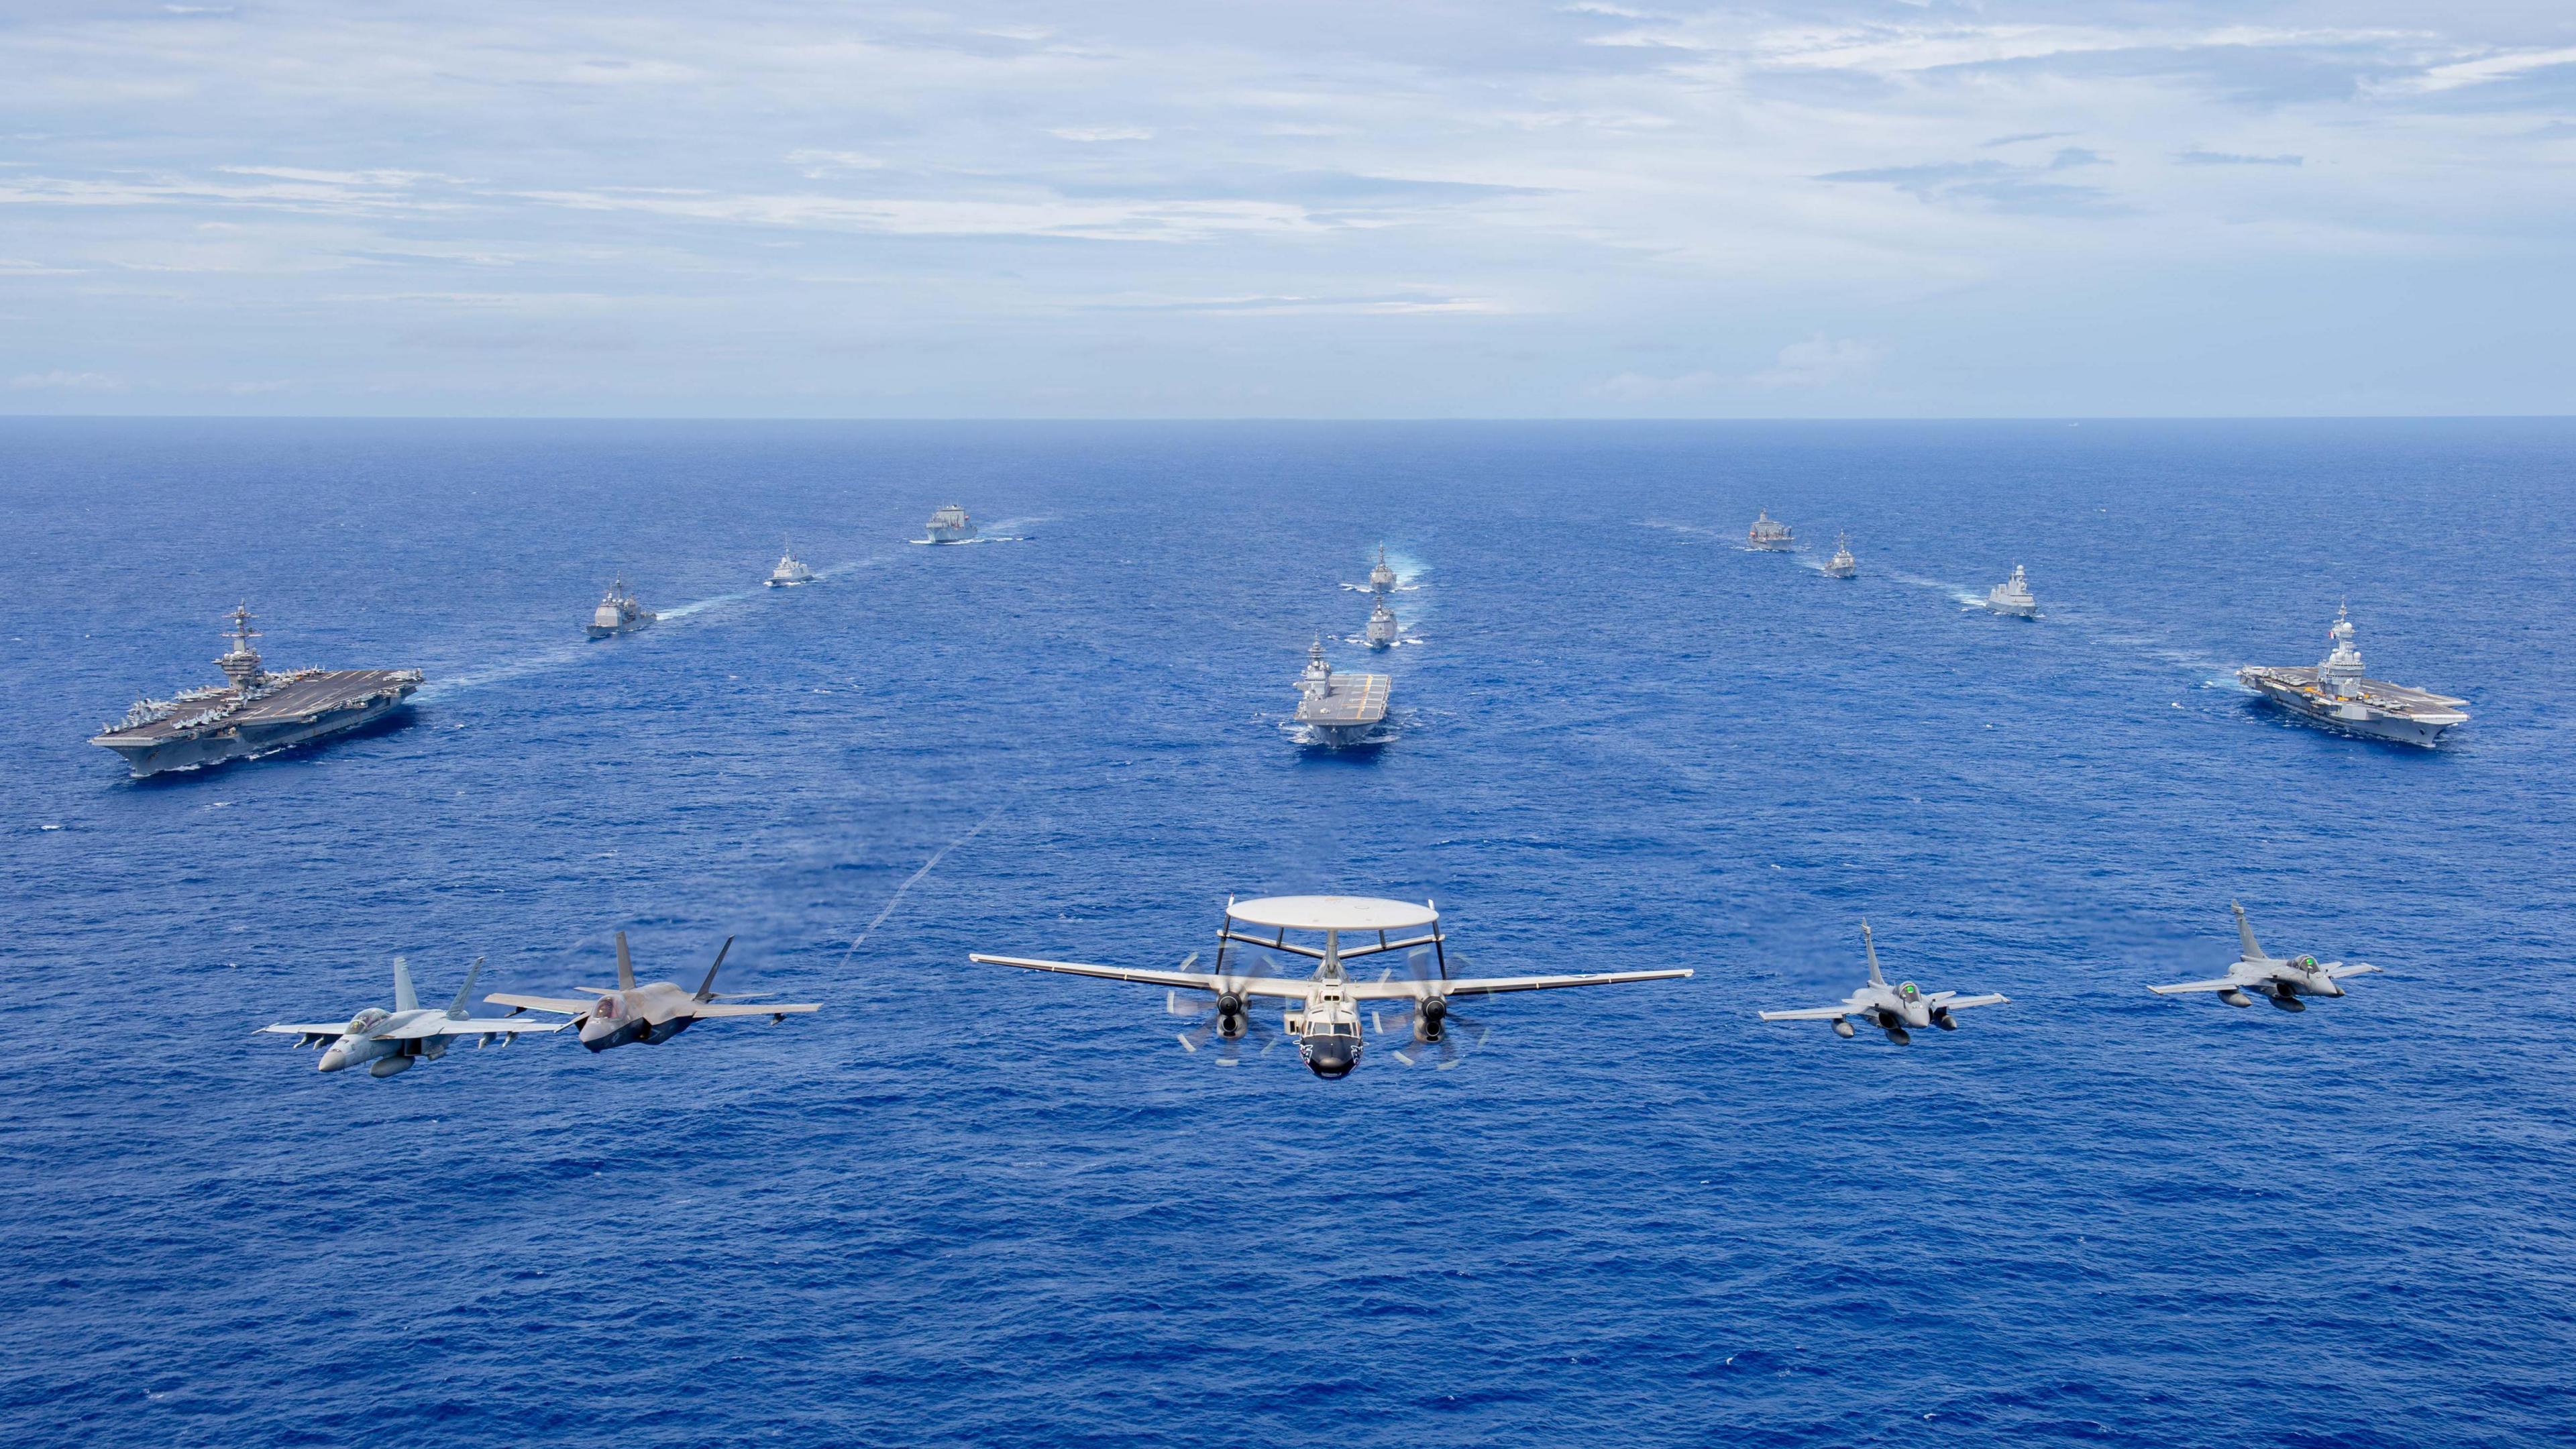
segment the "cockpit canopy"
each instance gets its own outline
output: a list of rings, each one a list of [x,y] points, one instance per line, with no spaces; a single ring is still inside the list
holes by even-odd
[[[616,1021],[622,1016],[622,1000],[616,995],[610,994],[601,996],[591,1011],[595,1020]]]
[[[388,1017],[389,1013],[381,1009],[372,1007],[363,1010],[353,1017],[346,1030],[350,1034],[363,1034]]]
[[[1911,1002],[1919,998],[1921,994],[1917,985],[1909,980],[1900,984],[1897,989],[1897,993],[1901,999]]]

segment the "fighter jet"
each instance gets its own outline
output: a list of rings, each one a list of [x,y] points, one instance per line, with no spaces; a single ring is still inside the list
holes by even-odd
[[[512,1016],[527,1010],[570,1013],[580,1028],[580,1042],[594,1053],[633,1042],[661,1044],[701,1019],[766,1016],[781,1022],[785,1015],[818,1011],[818,1004],[759,1004],[746,998],[769,993],[719,994],[711,989],[734,938],[726,938],[698,991],[692,995],[670,981],[636,985],[625,932],[615,933],[618,987],[575,988],[591,994],[588,1000],[505,994],[488,995],[485,1001],[514,1008]]]
[[[420,1008],[404,957],[394,958],[394,1009],[366,1008],[345,1023],[269,1025],[259,1032],[296,1035],[300,1046],[324,1046],[318,1070],[328,1073],[367,1063],[370,1076],[381,1078],[400,1074],[422,1060],[436,1060],[445,1054],[454,1037],[479,1035],[478,1047],[500,1037],[505,1046],[523,1032],[552,1032],[570,1024],[567,1020],[503,1025],[503,1018],[473,1018],[468,1015],[471,988],[483,962],[478,957],[450,1007],[441,1012]]]
[[[1958,1028],[1952,1013],[1970,1007],[2007,1003],[2010,998],[1996,993],[1963,998],[1955,992],[1925,993],[1911,980],[1890,987],[1883,977],[1867,921],[1862,924],[1869,981],[1839,1006],[1758,1013],[1762,1021],[1828,1020],[1837,1036],[1850,1040],[1855,1034],[1853,1019],[1884,1030],[1890,1041],[1902,1045],[1911,1041],[1909,1028],[1934,1026],[1946,1031]]]
[[[1252,1016],[1254,997],[1281,999],[1281,1028],[1315,1076],[1330,1080],[1349,1076],[1362,1055],[1361,1003],[1370,1003],[1370,1028],[1396,1040],[1389,1055],[1402,1065],[1430,1061],[1438,1069],[1454,1064],[1454,1039],[1462,1030],[1482,1035],[1450,1011],[1451,1000],[1525,991],[1687,978],[1689,969],[1514,977],[1452,976],[1436,908],[1402,901],[1342,896],[1297,896],[1227,903],[1213,971],[1190,971],[1194,955],[1172,971],[975,954],[968,959],[982,963],[1167,987],[1167,1010],[1186,1015],[1179,992],[1205,993],[1210,999],[1198,1031],[1178,1034],[1183,1048],[1193,1053],[1213,1034],[1226,1042],[1215,1060],[1231,1064],[1235,1045],[1260,1029]],[[1404,951],[1413,967],[1405,979],[1388,972],[1376,981],[1351,980],[1344,964],[1360,957]],[[1318,962],[1312,976],[1288,978],[1273,974],[1272,950]],[[1288,940],[1290,932],[1321,935],[1321,946]]]
[[[2231,1006],[2250,1007],[2253,993],[2263,995],[2282,1011],[2304,1011],[2303,996],[2343,997],[2346,993],[2339,983],[2342,978],[2377,972],[2382,968],[2364,963],[2321,963],[2309,954],[2287,959],[2271,957],[2260,947],[2241,903],[2231,902],[2241,945],[2241,957],[2222,978],[2150,987],[2156,995],[2212,993]]]

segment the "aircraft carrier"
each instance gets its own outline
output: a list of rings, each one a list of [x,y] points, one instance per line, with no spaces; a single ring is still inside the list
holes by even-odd
[[[327,671],[309,668],[269,674],[250,641],[257,636],[245,605],[233,612],[232,648],[217,661],[230,683],[184,691],[167,700],[139,699],[123,720],[107,724],[91,742],[119,753],[137,778],[176,769],[190,769],[303,744],[369,723],[402,706],[424,679],[419,670]]]
[[[2354,642],[2355,630],[2341,607],[2328,635],[2333,644],[2329,656],[2314,668],[2250,666],[2238,670],[2238,680],[2304,720],[2327,728],[2395,742],[2432,747],[2445,730],[2468,720],[2463,700],[2363,676],[2363,662]]]
[[[1301,697],[1295,717],[1314,743],[1336,747],[1360,744],[1385,720],[1392,682],[1388,676],[1376,674],[1337,674],[1326,660],[1320,638],[1311,646],[1309,662],[1299,681]]]

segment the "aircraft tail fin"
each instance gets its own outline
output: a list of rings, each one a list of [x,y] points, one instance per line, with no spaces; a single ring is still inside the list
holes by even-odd
[[[2246,913],[2240,903],[2230,901],[2240,939],[2243,960],[2254,961],[2268,959],[2258,942]]]
[[[394,1010],[399,1011],[417,1010],[418,1002],[405,957],[397,956],[394,960]]]
[[[619,986],[621,990],[634,990],[635,982],[626,935],[622,930],[615,934],[615,943]]]
[[[1869,926],[1865,919],[1862,924],[1870,984],[1883,987],[1887,985],[1883,976],[1874,947],[1874,939]]]
[[[723,943],[701,986],[694,999],[699,1002],[706,1002],[714,999],[713,984],[733,941],[734,937],[728,936]]]
[[[464,1018],[469,1014],[471,995],[475,982],[485,958],[478,956],[473,962],[466,979],[446,1013],[451,1018]]]

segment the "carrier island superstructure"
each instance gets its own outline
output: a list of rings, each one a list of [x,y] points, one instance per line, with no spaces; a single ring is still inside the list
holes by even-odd
[[[1327,661],[1320,638],[1310,648],[1309,661],[1298,682],[1301,698],[1294,717],[1315,744],[1337,747],[1361,744],[1385,720],[1392,683],[1389,676],[1370,673],[1336,673]]]
[[[401,707],[424,679],[417,669],[337,671],[305,668],[270,674],[251,642],[257,636],[245,605],[232,612],[231,648],[216,661],[230,682],[183,691],[166,700],[142,699],[135,703],[123,720],[107,724],[91,742],[119,753],[138,778],[169,770],[195,768],[306,743],[367,724]]]
[[[2463,700],[2364,676],[2364,665],[2354,642],[2356,630],[2341,607],[2328,632],[2332,650],[2316,667],[2248,666],[2239,670],[2237,679],[2303,720],[2331,729],[2402,743],[2431,747],[2445,730],[2468,720]]]

